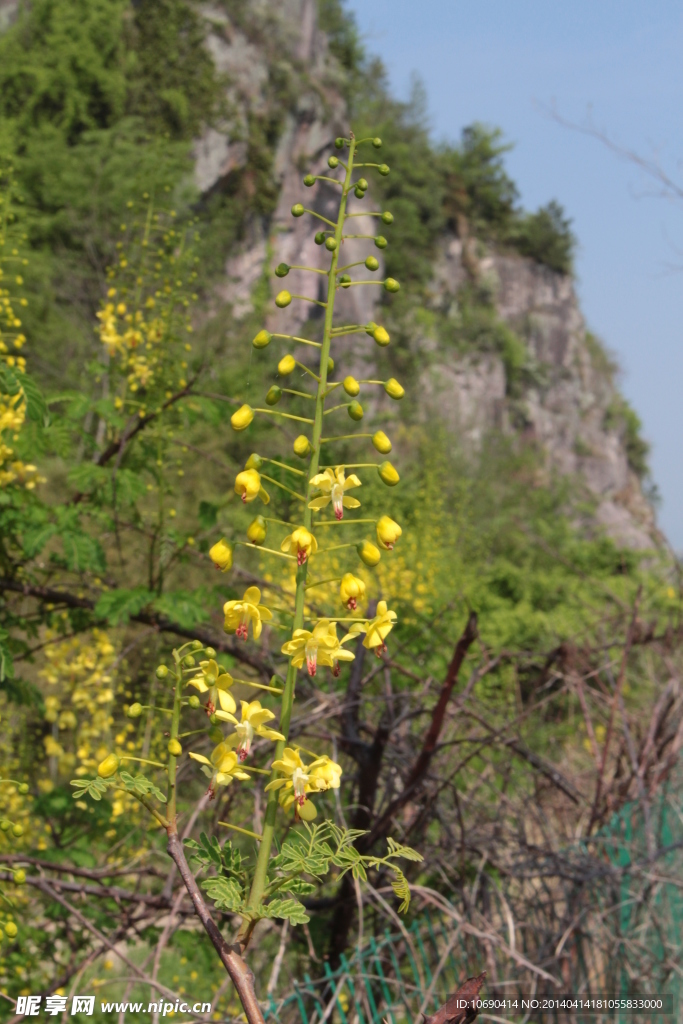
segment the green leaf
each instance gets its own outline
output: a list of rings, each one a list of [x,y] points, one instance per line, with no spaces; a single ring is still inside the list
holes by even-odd
[[[9,635],[6,631],[0,628],[0,682],[14,678],[14,666],[9,647],[7,643]]]
[[[316,891],[317,886],[300,878],[294,878],[281,887],[285,891],[298,895],[309,895]]]
[[[207,620],[208,616],[205,603],[201,594],[184,591],[177,591],[168,593],[155,600],[153,606],[155,610],[166,616],[183,628],[190,629],[199,623]]]
[[[117,780],[105,780],[98,776],[93,779],[80,779],[71,781],[70,785],[76,789],[72,795],[74,799],[80,799],[87,795],[96,801],[100,801],[103,795],[110,786],[118,785]]]
[[[58,531],[56,525],[52,523],[48,523],[25,529],[23,537],[24,550],[29,557],[34,557],[41,552],[46,544]]]
[[[105,619],[114,626],[126,623],[131,617],[139,612],[152,601],[154,595],[144,587],[138,587],[131,590],[117,589],[101,595],[95,607],[95,614],[100,618]]]
[[[119,776],[125,787],[128,791],[142,795],[151,795],[164,804],[167,800],[164,793],[142,774],[135,776],[130,775],[128,772],[120,771]]]
[[[235,879],[220,876],[206,879],[201,883],[202,887],[209,897],[213,899],[217,908],[229,911],[237,912],[242,908],[243,900],[243,890]]]
[[[30,420],[41,423],[45,426],[48,426],[50,421],[49,411],[44,398],[38,386],[35,382],[29,375],[22,373],[20,379],[20,383],[26,398],[26,403],[27,415]]]
[[[104,572],[106,567],[104,553],[99,541],[85,533],[79,532],[61,532],[61,538],[68,569],[75,571],[93,570],[97,572]]]
[[[411,899],[410,887],[408,881],[403,873],[398,868],[394,868],[396,878],[390,883],[395,894],[401,901],[397,911],[401,914],[406,913],[409,907]]]
[[[388,848],[388,856],[393,857],[400,857],[415,862],[419,862],[423,861],[423,856],[418,852],[410,847],[402,845],[394,840],[390,836],[387,840]]]
[[[270,918],[288,919],[291,925],[304,924],[308,923],[310,919],[303,904],[299,901],[294,899],[273,899],[266,905],[261,908],[263,916]]]

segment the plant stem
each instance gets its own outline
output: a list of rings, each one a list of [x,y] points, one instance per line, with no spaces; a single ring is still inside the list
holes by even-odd
[[[174,649],[173,654],[175,665],[175,686],[173,712],[171,727],[171,740],[177,740],[179,731],[183,683],[181,660],[179,652]],[[168,822],[174,829],[176,821],[176,768],[177,760],[175,756],[169,753],[168,770]]]
[[[344,225],[347,197],[350,185],[356,141],[351,137],[348,163],[335,231],[337,246],[332,254],[328,278],[327,298],[322,346],[320,351],[319,378],[312,435],[308,480],[312,479],[318,472],[320,441],[322,433],[328,364],[332,331],[338,258]],[[256,914],[263,898],[267,882],[267,871],[274,834],[278,803],[278,791],[270,791],[264,818],[263,834],[248,902],[248,910]],[[280,732],[288,738],[297,671],[290,662],[288,668],[282,700],[280,719]],[[293,630],[303,628],[305,593],[309,559],[297,568],[294,624]],[[236,939],[243,945],[247,945],[255,923],[246,916]],[[311,486],[309,482],[304,510],[304,527],[310,531],[312,523],[312,510],[307,507],[311,496]],[[281,759],[287,740],[276,743],[274,760]],[[278,774],[273,770],[273,779]]]

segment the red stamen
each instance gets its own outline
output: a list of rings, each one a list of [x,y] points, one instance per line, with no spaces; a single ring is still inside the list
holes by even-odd
[[[239,762],[243,762],[247,758],[248,754],[248,750],[246,748],[242,748],[238,750]]]
[[[205,707],[205,713],[209,716],[213,714],[216,710],[215,706],[209,698]]]
[[[242,493],[241,498],[242,502],[246,504],[247,500],[247,496],[246,491]]]
[[[237,638],[246,641],[248,637],[248,628],[245,623],[241,623],[236,630],[236,634]]]
[[[307,552],[303,549],[299,549],[297,553],[297,562],[298,566],[302,565],[306,562],[307,558]]]
[[[383,643],[375,648],[375,654],[379,659],[382,655],[387,653],[387,644]]]
[[[340,674],[341,668],[339,662],[335,662],[333,666],[332,671],[333,676],[338,677]]]
[[[341,507],[339,508],[335,508],[335,517],[338,521],[342,520],[343,516],[343,508]]]
[[[357,601],[355,597],[351,597],[347,602],[347,609],[356,611],[357,607]]]

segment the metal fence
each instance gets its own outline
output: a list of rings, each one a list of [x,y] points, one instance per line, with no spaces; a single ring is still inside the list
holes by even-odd
[[[657,842],[656,870],[647,868],[647,842],[639,806],[632,804],[623,808],[600,835],[605,842],[604,853],[617,870],[609,883],[584,893],[584,901],[600,924],[594,927],[588,920],[573,938],[573,987],[586,994],[611,993],[624,996],[642,986],[642,978],[651,983],[650,992],[673,993],[674,1016],[651,1017],[660,1024],[677,1022],[683,991],[683,901],[678,883],[683,865],[683,809],[670,794],[652,813]],[[322,977],[312,978],[306,973],[282,999],[269,998],[264,1013],[269,1024],[415,1024],[421,1012],[432,1014],[468,975],[481,971],[481,951],[450,918],[434,910],[423,911],[403,930],[376,934],[342,961],[334,972],[326,963]],[[620,1024],[645,1024],[651,1018],[617,1013],[606,1015],[566,1015],[560,1012],[530,1015],[520,1011],[503,1013],[480,1014],[482,1020],[552,1022],[565,1021]],[[513,996],[528,985],[529,977],[513,969],[512,977],[520,980],[502,990]],[[609,918],[609,933],[600,930]]]

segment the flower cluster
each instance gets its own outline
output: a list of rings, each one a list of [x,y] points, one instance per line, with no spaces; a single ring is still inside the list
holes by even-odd
[[[44,479],[37,475],[37,466],[25,462],[17,455],[16,446],[27,416],[27,401],[24,384],[27,359],[20,354],[26,342],[22,327],[21,308],[28,306],[28,299],[22,294],[24,287],[23,268],[29,261],[20,255],[18,247],[26,238],[18,235],[12,205],[13,184],[10,178],[0,176],[0,489],[12,485],[32,489]]]
[[[366,178],[353,178],[358,143],[353,137],[336,141],[336,148],[348,151],[346,163],[334,155],[328,160],[331,170],[344,169],[339,177],[321,176],[341,189],[337,224],[296,203],[292,215],[320,217],[326,225],[314,238],[328,256],[328,267],[292,267],[280,262],[274,273],[282,279],[292,270],[326,274],[328,286],[326,302],[281,290],[275,298],[276,307],[285,308],[295,300],[316,302],[326,308],[322,341],[262,330],[253,338],[253,347],[261,352],[279,337],[317,351],[317,363],[311,367],[305,356],[284,352],[277,362],[278,383],[268,388],[262,408],[243,402],[230,418],[233,429],[240,434],[248,430],[256,416],[265,415],[310,426],[293,441],[293,455],[306,463],[304,469],[253,452],[236,476],[233,489],[245,506],[257,501],[267,507],[278,490],[297,500],[300,514],[286,522],[261,510],[249,524],[243,545],[259,550],[263,557],[287,560],[283,592],[291,595],[293,609],[278,609],[277,622],[290,633],[280,649],[289,662],[281,701],[281,732],[269,726],[274,715],[257,701],[242,701],[242,718],[238,723],[230,690],[233,679],[211,662],[191,683],[209,695],[206,710],[216,722],[231,721],[235,730],[221,740],[203,766],[214,787],[244,776],[243,762],[256,735],[277,743],[268,790],[286,810],[293,807],[297,815],[310,821],[316,813],[308,795],[339,786],[340,768],[324,756],[305,764],[299,749],[285,746],[297,672],[304,667],[311,678],[324,666],[337,676],[343,663],[355,660],[351,642],[360,641],[379,656],[387,653],[387,638],[398,618],[378,592],[374,614],[362,615],[362,607],[372,594],[365,570],[378,566],[384,554],[393,551],[402,534],[402,528],[388,513],[372,519],[363,514],[357,492],[363,487],[363,471],[372,470],[389,489],[399,483],[399,474],[387,458],[393,443],[384,431],[344,433],[329,426],[345,412],[353,424],[361,424],[366,414],[359,398],[364,388],[379,386],[389,398],[398,402],[405,392],[397,380],[358,380],[351,376],[334,379],[335,358],[343,358],[343,343],[350,334],[366,334],[382,351],[392,340],[382,324],[334,324],[334,301],[339,288],[380,285],[390,295],[400,288],[393,278],[355,279],[347,272],[361,265],[373,275],[381,268],[376,255],[341,266],[346,238],[368,238],[381,251],[388,243],[382,235],[358,235],[349,231],[349,218],[360,215],[346,210],[349,195],[362,200],[369,186]],[[261,589],[251,586],[240,599],[228,600],[224,607],[225,630],[243,641],[260,638],[264,622],[273,621],[273,612],[261,602]],[[342,441],[369,444],[382,460],[343,463],[334,459],[335,444]],[[325,586],[336,586],[340,612],[321,617],[311,607],[309,590]],[[210,556],[217,569],[226,573],[233,565],[234,544],[222,537],[211,549]],[[333,576],[340,550],[355,554],[361,565]],[[289,379],[298,368],[314,390],[289,387]],[[374,537],[357,537],[356,528],[372,524]],[[302,400],[303,408],[290,412],[276,406]],[[388,166],[364,161],[360,166],[388,173]],[[377,216],[388,226],[394,219],[387,210]],[[319,176],[306,175],[304,185],[315,186]],[[273,544],[267,541],[271,530],[277,534]],[[375,147],[382,145],[379,139],[367,139]],[[341,529],[340,543],[330,540]],[[269,463],[279,470],[272,476]]]
[[[99,337],[113,365],[119,369],[119,379],[115,383],[114,407],[144,415],[160,401],[187,386],[187,362],[184,353],[191,350],[186,334],[193,332],[188,308],[198,297],[192,290],[197,276],[195,258],[187,247],[185,234],[175,229],[175,211],[155,211],[149,196],[144,196],[144,216],[137,219],[133,202],[128,203],[133,221],[120,227],[127,240],[117,243],[118,259],[108,270],[109,287],[106,298],[97,314]]]

